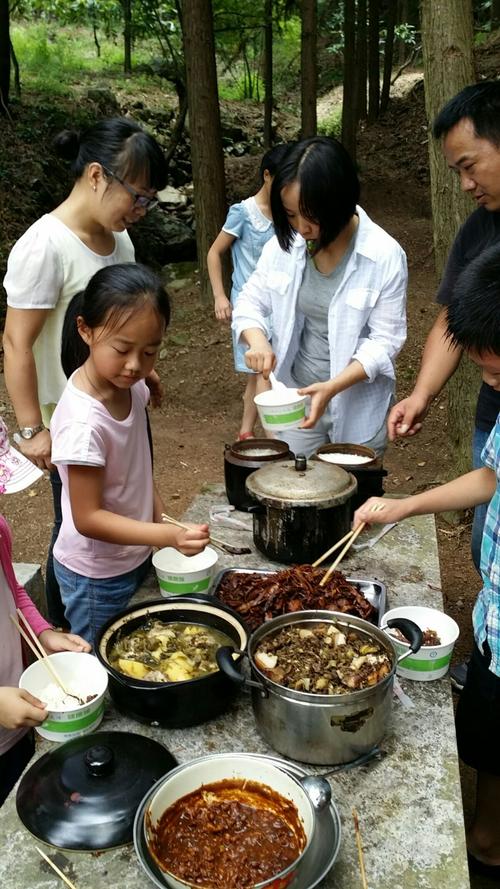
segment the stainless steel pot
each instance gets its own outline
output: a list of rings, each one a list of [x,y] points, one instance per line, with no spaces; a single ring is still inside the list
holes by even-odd
[[[258,504],[248,510],[253,513],[253,532],[255,546],[269,558],[284,563],[311,563],[348,532],[351,522],[350,500],[358,488],[354,476],[337,466],[319,461],[307,462],[304,455],[297,455],[294,461],[283,461],[269,465],[254,472],[246,480],[246,491]]]
[[[398,663],[412,652],[418,651],[422,643],[422,633],[419,627],[411,621],[400,619],[388,621],[386,626],[399,629],[410,643],[410,650],[399,657],[390,637],[381,629],[360,618],[330,611],[313,610],[281,615],[261,625],[250,637],[247,651],[254,679],[248,679],[234,668],[230,648],[220,648],[217,657],[220,669],[237,684],[251,687],[253,709],[259,732],[272,748],[291,759],[313,764],[334,764],[352,761],[378,744],[387,731],[392,705],[394,677]],[[312,626],[321,623],[333,623],[342,628],[351,629],[382,645],[391,661],[391,672],[374,686],[340,695],[321,695],[292,690],[274,682],[262,673],[256,665],[254,656],[264,637],[287,626],[298,624]]]

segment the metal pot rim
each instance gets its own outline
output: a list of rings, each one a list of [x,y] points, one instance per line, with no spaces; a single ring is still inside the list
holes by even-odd
[[[251,634],[248,644],[248,657],[252,668],[268,691],[280,697],[303,703],[314,703],[320,705],[330,705],[344,701],[360,701],[392,682],[397,666],[397,654],[396,649],[389,635],[364,619],[353,615],[326,610],[311,610],[281,614],[262,624]],[[372,636],[384,646],[391,660],[391,671],[375,684],[359,690],[350,690],[343,694],[325,694],[305,692],[288,688],[272,680],[258,668],[253,657],[256,646],[271,632],[290,624],[313,623],[335,623],[360,631]]]

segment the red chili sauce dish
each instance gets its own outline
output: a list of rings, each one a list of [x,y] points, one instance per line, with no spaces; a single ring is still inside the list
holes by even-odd
[[[247,889],[278,875],[297,860],[306,846],[306,835],[296,805],[264,784],[246,779],[228,779],[205,785],[180,798],[165,811],[155,826],[149,824],[150,850],[160,867],[178,879],[205,889]]]

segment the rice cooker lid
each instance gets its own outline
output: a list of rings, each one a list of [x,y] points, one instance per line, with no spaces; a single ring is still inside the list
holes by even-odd
[[[29,769],[22,778],[17,791],[16,806],[19,817],[29,832],[47,844],[66,850],[87,851],[100,851],[132,843],[135,813],[144,797],[158,780],[177,765],[176,759],[163,745],[147,737],[129,732],[110,731],[93,733],[67,742],[40,757]]]
[[[357,490],[357,482],[354,476],[341,467],[319,461],[307,461],[303,455],[297,455],[293,461],[283,461],[258,469],[247,478],[246,485],[248,492],[265,505],[280,507],[306,507],[311,506],[322,509],[331,507],[345,503]]]

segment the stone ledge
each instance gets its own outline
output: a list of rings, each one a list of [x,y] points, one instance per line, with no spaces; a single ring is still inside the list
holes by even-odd
[[[43,579],[40,565],[33,563],[13,563],[14,573],[19,584],[24,587],[26,591],[41,613],[45,616],[47,611],[44,580]]]

